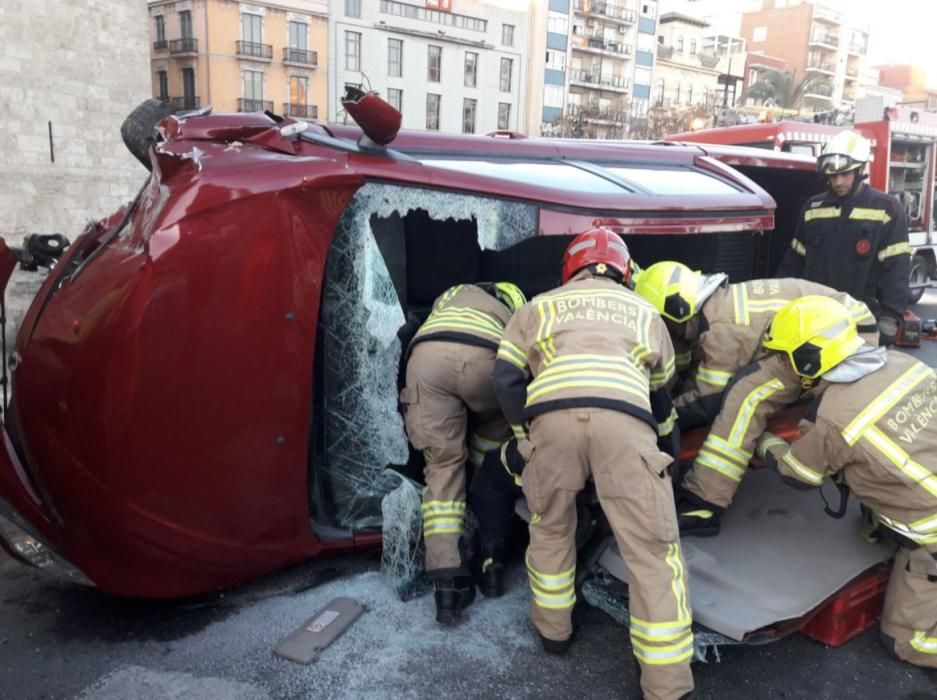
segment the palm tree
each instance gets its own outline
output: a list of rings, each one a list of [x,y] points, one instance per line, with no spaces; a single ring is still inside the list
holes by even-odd
[[[803,105],[806,95],[811,94],[822,95],[828,97],[832,94],[833,86],[829,78],[823,77],[806,77],[795,85],[793,73],[787,71],[769,70],[762,75],[759,81],[749,87],[742,95],[742,99],[749,98],[758,100],[765,104],[769,104],[786,109],[800,109]]]

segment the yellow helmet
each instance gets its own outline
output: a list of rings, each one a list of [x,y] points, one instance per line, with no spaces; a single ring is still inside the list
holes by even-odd
[[[856,324],[847,308],[839,302],[829,297],[812,295],[794,299],[781,308],[775,316],[764,339],[764,346],[768,349],[784,352],[789,356],[794,371],[800,376],[812,379],[825,373],[853,354],[863,343],[857,332]]]
[[[526,304],[527,300],[522,290],[515,284],[508,282],[498,282],[493,285],[495,296],[513,311],[517,311],[521,307]]]
[[[701,274],[676,261],[660,261],[641,271],[635,285],[635,291],[653,305],[661,315],[676,322],[685,322],[697,313],[697,303],[701,280]]]

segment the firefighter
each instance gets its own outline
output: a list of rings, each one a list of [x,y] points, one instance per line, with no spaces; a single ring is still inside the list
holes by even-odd
[[[465,514],[466,462],[479,466],[487,449],[498,446],[511,432],[499,410],[492,383],[492,374],[495,356],[505,325],[514,311],[527,301],[520,289],[509,282],[457,285],[447,290],[435,300],[432,311],[411,341],[406,369],[406,384],[399,397],[404,408],[407,434],[413,446],[424,453],[426,488],[423,495],[422,512],[427,574],[434,583],[437,621],[442,624],[454,624],[474,598],[475,590],[468,566],[467,546],[463,539]],[[470,413],[477,427],[466,443]]]
[[[599,500],[630,572],[630,634],[633,651],[641,668],[641,687],[647,698],[680,698],[692,691],[693,640],[686,571],[678,535],[669,468],[673,459],[659,450],[658,437],[669,439],[673,432],[673,411],[665,387],[673,373],[674,355],[669,335],[654,308],[627,288],[631,259],[622,238],[607,229],[592,229],[575,238],[564,253],[560,287],[536,297],[513,316],[504,333],[494,370],[497,397],[518,441],[518,452],[526,462],[521,481],[530,512],[530,544],[526,559],[533,600],[531,617],[546,652],[560,655],[568,649],[573,632],[571,616],[576,599],[576,496],[592,475]]]
[[[801,212],[790,248],[785,254],[776,273],[778,277],[798,277],[829,286],[864,302],[878,318],[882,344],[892,344],[907,306],[911,248],[909,244],[906,211],[894,196],[879,191],[864,183],[864,169],[870,158],[870,142],[855,132],[843,131],[835,136],[825,145],[817,162],[818,171],[827,178],[829,191],[809,199]]]
[[[920,666],[937,667],[937,376],[932,369],[902,352],[864,346],[847,311],[831,300],[810,297],[792,302],[776,315],[764,344],[790,361],[787,368],[806,382],[819,382],[819,395],[799,438],[791,444],[767,432],[758,439],[757,453],[793,485],[803,488],[819,488],[826,475],[841,481],[870,510],[881,531],[899,543],[881,621],[881,637],[887,648],[901,659]]]
[[[762,337],[775,313],[789,300],[808,294],[817,294],[837,298],[849,308],[865,337],[876,343],[878,338],[875,318],[865,304],[828,287],[798,279],[768,279],[729,284],[726,274],[703,275],[678,262],[664,261],[653,264],[642,272],[635,285],[635,291],[649,301],[663,317],[675,346],[693,356],[686,378],[675,390],[674,402],[680,427],[684,429],[711,424],[719,412],[725,390],[737,372],[763,356]]]

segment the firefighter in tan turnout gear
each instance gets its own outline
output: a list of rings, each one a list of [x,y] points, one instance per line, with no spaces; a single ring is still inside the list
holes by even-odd
[[[503,410],[519,440],[518,450],[527,463],[522,473],[523,489],[532,515],[527,565],[533,601],[531,617],[547,653],[564,653],[571,642],[576,570],[576,496],[592,475],[599,500],[630,572],[630,634],[633,650],[641,668],[641,686],[646,698],[677,699],[694,689],[690,665],[693,649],[686,569],[679,542],[669,467],[673,459],[659,450],[658,438],[673,431],[673,412],[665,387],[674,372],[672,344],[661,319],[650,305],[626,287],[631,269],[627,248],[619,236],[602,228],[579,235],[565,251],[562,272],[563,287],[539,295],[512,317],[502,339],[495,368],[496,391]]]
[[[678,488],[678,513],[681,535],[713,536],[719,532],[721,514],[731,502],[751,458],[755,443],[771,414],[802,397],[804,390],[798,378],[791,376],[778,358],[755,364],[767,352],[762,345],[764,335],[775,314],[790,300],[806,295],[818,295],[838,300],[847,308],[869,344],[878,345],[877,323],[867,306],[844,293],[801,279],[766,279],[727,285],[725,275],[704,276],[677,262],[661,262],[648,268],[639,279],[635,289],[655,305],[667,320],[669,329],[679,338],[694,343],[699,360],[683,390],[674,400],[682,428],[711,423],[712,427],[692,467]]]
[[[495,355],[505,326],[514,311],[526,302],[520,289],[510,282],[456,285],[436,299],[431,313],[411,341],[406,369],[406,385],[399,396],[404,409],[407,434],[414,447],[424,452],[426,487],[423,498],[422,511],[427,574],[434,581],[437,621],[446,625],[457,621],[462,610],[473,601],[475,593],[467,562],[466,544],[463,540],[466,503],[466,461],[479,466],[486,451],[498,446],[511,432],[499,409],[492,382]],[[477,427],[467,442],[470,413]]]
[[[793,301],[776,315],[764,345],[779,352],[794,373],[807,382],[819,381],[817,403],[808,414],[813,421],[792,444],[766,432],[758,441],[757,452],[789,482],[804,488],[819,487],[826,475],[841,479],[872,513],[880,528],[900,544],[888,586],[881,623],[882,639],[888,649],[902,659],[918,666],[937,667],[937,376],[932,369],[908,355],[895,351],[869,347],[860,340],[847,310],[830,299],[809,297]]]

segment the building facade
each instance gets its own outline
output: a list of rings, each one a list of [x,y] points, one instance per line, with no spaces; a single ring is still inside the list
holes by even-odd
[[[879,77],[879,84],[881,88],[900,91],[902,95],[901,101],[908,105],[931,111],[937,111],[937,87],[932,86],[924,69],[907,64],[890,64],[876,67]]]
[[[149,0],[152,95],[170,101],[177,109],[190,110],[210,105],[218,112],[249,112],[266,110],[313,120],[325,112],[327,102],[328,28],[328,0],[263,0],[249,3],[230,0]]]
[[[123,0],[91,0],[81,3],[42,3],[31,0],[4,0],[0,5],[0,152],[0,203],[6,240],[14,245],[22,234],[62,232],[74,238],[87,222],[108,215],[132,198],[148,174],[121,143],[120,123],[136,105],[150,96],[146,43],[146,6]]]
[[[332,0],[329,42],[334,59],[329,66],[328,118],[340,122],[345,119],[340,100],[347,84],[376,90],[403,114],[403,127],[461,133],[484,133],[496,130],[523,131],[527,105],[528,2],[512,0]]]
[[[740,31],[750,50],[760,52],[782,59],[793,74],[795,85],[812,78],[804,92],[804,104],[820,111],[854,104],[857,94],[857,87],[868,45],[868,28],[849,26],[842,15],[834,9],[806,0],[765,0],[764,9],[743,14]]]

